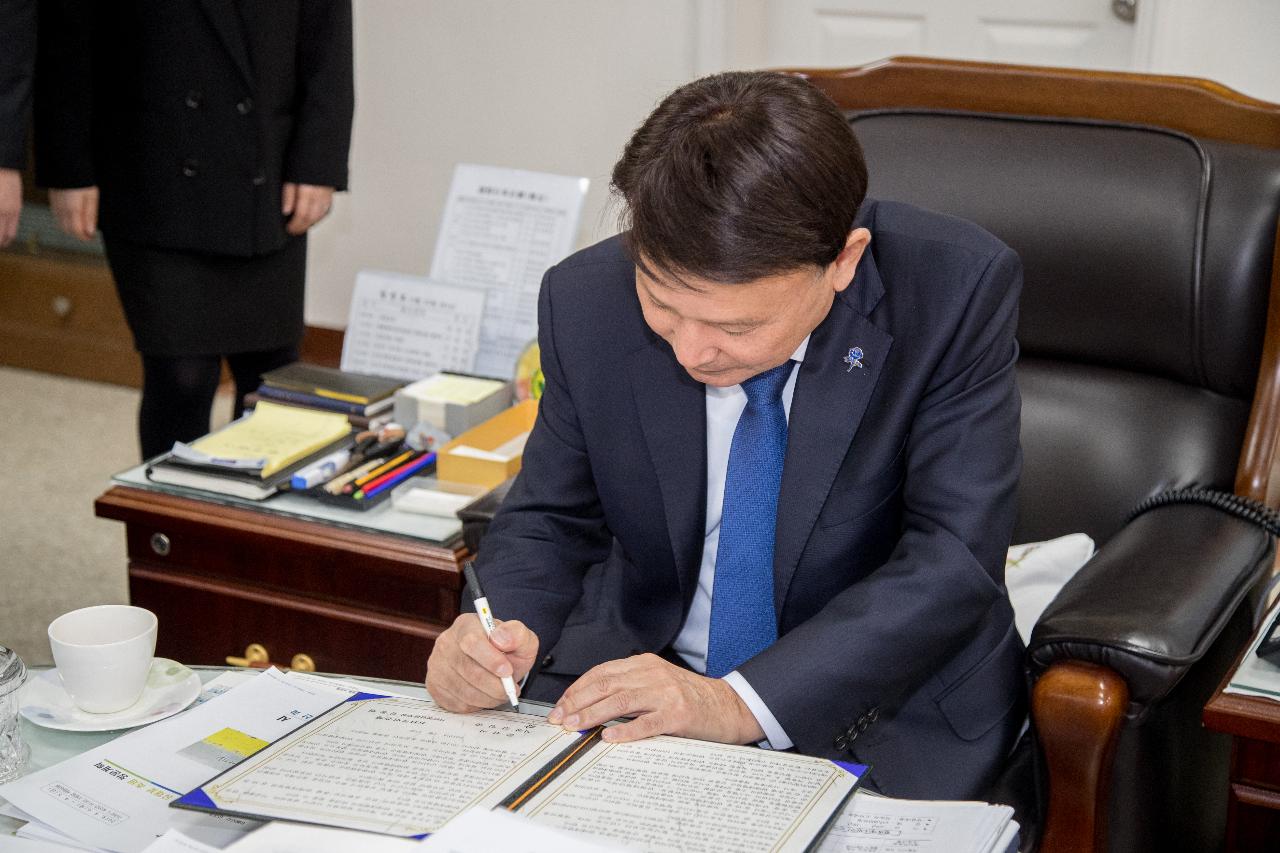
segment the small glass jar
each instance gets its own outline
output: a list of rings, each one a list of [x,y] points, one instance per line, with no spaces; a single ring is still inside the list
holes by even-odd
[[[17,654],[4,646],[0,646],[0,783],[10,781],[20,775],[29,756],[29,749],[22,739],[19,726],[19,710],[18,693],[27,676],[26,668]]]

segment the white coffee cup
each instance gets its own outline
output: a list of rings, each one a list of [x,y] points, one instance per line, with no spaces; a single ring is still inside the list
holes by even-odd
[[[139,699],[145,686],[154,654],[158,623],[156,615],[143,608],[125,605],[99,605],[75,610],[58,617],[49,625],[48,634],[53,658],[64,687],[76,706],[89,713],[113,713],[126,709]]]

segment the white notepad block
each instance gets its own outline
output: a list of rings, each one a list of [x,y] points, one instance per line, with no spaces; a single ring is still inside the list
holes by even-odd
[[[427,488],[415,487],[393,495],[394,506],[400,511],[417,513],[431,516],[454,517],[457,511],[475,499],[474,495],[449,493]]]

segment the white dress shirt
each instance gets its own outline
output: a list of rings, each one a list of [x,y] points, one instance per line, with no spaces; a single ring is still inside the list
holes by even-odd
[[[747,395],[740,385],[717,387],[706,385],[706,411],[707,479],[704,544],[697,586],[687,618],[672,647],[693,670],[704,674],[709,639],[712,593],[728,463],[733,436],[739,419],[747,403]],[[744,677],[735,670],[723,677],[747,706],[764,732],[769,746],[775,749],[787,749],[794,744]],[[790,358],[796,362],[782,392],[782,401],[788,420],[799,364],[804,358],[809,341],[808,335]]]

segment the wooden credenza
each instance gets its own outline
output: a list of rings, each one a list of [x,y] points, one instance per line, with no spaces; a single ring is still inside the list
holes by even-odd
[[[1228,823],[1225,849],[1230,853],[1272,853],[1280,849],[1280,701],[1223,691],[1232,678],[1247,653],[1253,646],[1252,640],[1218,690],[1206,705],[1202,719],[1207,728],[1231,735],[1233,740],[1228,799]],[[1261,631],[1270,624],[1265,619]]]
[[[160,622],[156,654],[190,664],[225,664],[228,657],[242,657],[252,643],[265,648],[272,663],[338,673],[422,681],[434,640],[457,616],[462,583],[459,568],[464,549],[376,531],[352,529],[145,489],[114,485],[95,502],[96,515],[126,524],[130,601],[156,612]]]

